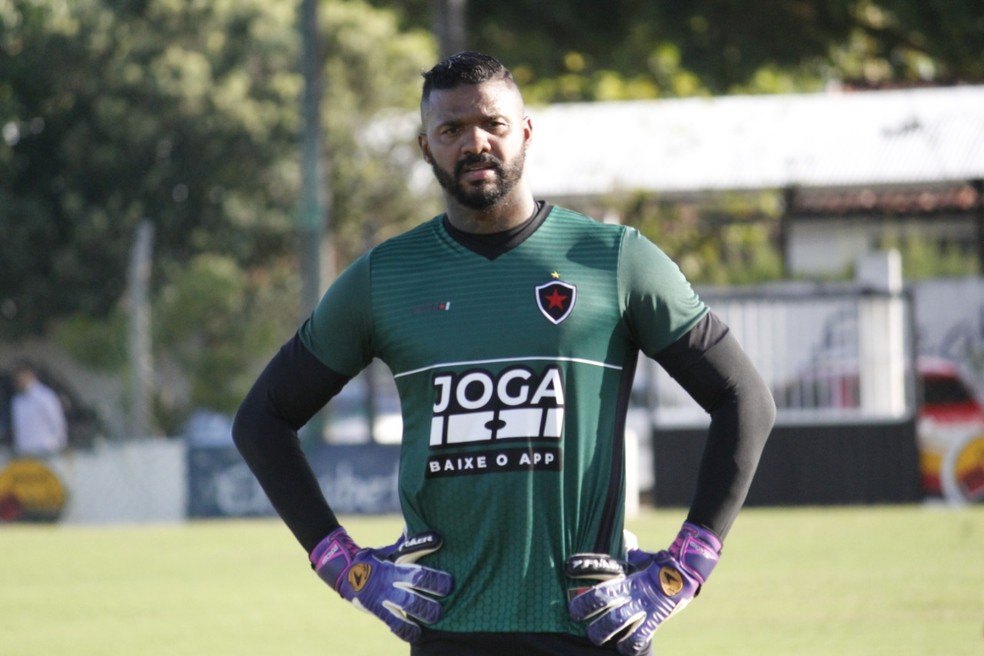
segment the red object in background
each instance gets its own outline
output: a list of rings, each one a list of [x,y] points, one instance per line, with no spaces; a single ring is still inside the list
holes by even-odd
[[[0,521],[15,521],[21,517],[23,510],[22,505],[17,497],[13,493],[0,498]]]
[[[928,495],[942,495],[944,491],[941,479],[948,455],[948,451],[972,436],[984,435],[984,407],[964,381],[957,366],[953,362],[932,358],[919,358],[919,376],[922,389],[922,402],[919,412],[919,433],[921,452],[923,488]],[[959,470],[952,472],[967,495],[976,496],[984,482],[984,464],[968,462],[961,457]]]

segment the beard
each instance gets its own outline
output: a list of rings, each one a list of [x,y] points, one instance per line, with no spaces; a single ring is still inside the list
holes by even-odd
[[[435,176],[442,188],[460,204],[474,210],[486,210],[494,206],[510,193],[522,177],[525,162],[526,146],[508,165],[489,153],[468,155],[457,162],[453,172],[446,171],[432,160],[431,166]],[[490,169],[494,171],[496,180],[484,181],[478,184],[461,182],[465,167],[477,165],[491,165]]]

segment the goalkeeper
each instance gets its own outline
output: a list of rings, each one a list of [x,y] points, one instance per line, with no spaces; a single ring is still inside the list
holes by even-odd
[[[447,58],[423,75],[419,147],[443,191],[447,211],[370,250],[338,276],[312,314],[263,370],[235,416],[234,441],[274,506],[307,553],[316,574],[345,599],[380,618],[418,656],[504,654],[575,656],[606,653],[645,654],[659,625],[696,595],[719,558],[722,544],[744,500],[775,416],[771,395],[728,328],[700,300],[678,268],[658,247],[631,228],[603,223],[535,197],[523,169],[535,129],[511,73],[493,57],[467,51]],[[399,392],[404,421],[398,489],[406,533],[391,547],[365,548],[338,523],[299,445],[296,431],[376,357],[391,367]],[[657,360],[712,417],[694,499],[677,538],[655,554],[633,548],[623,538],[625,416],[638,354]]]

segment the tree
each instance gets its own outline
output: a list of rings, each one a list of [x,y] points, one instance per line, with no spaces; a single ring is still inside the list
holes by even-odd
[[[137,221],[147,216],[155,223],[159,272],[171,262],[186,262],[200,253],[222,252],[247,269],[264,265],[289,253],[293,243],[298,182],[299,94],[298,43],[293,2],[256,0],[195,2],[81,0],[73,3],[0,0],[0,111],[4,142],[0,142],[0,248],[4,315],[0,335],[13,336],[41,332],[50,320],[75,313],[105,316],[121,297],[127,250]],[[364,244],[362,220],[367,214],[399,222],[413,202],[394,200],[407,195],[395,169],[376,171],[378,150],[367,153],[364,142],[372,117],[387,108],[413,108],[419,88],[418,74],[433,58],[433,43],[424,33],[400,34],[392,16],[355,1],[326,3],[322,28],[327,43],[325,111],[336,208],[335,224],[348,254]],[[404,141],[412,143],[416,127],[412,126]]]
[[[759,283],[780,278],[783,273],[782,257],[775,245],[781,206],[772,192],[707,195],[699,200],[679,201],[665,201],[651,194],[641,193],[612,194],[598,202],[617,213],[623,223],[635,227],[656,243],[677,263],[691,282],[704,285],[735,285]],[[598,208],[583,207],[589,214],[600,215]]]
[[[438,212],[437,196],[426,190],[414,190],[409,184],[408,173],[411,163],[420,160],[415,138],[420,126],[416,121],[407,122],[408,111],[417,109],[422,81],[421,72],[430,68],[436,56],[433,40],[423,32],[400,33],[397,18],[391,12],[371,11],[363,2],[329,2],[324,4],[321,18],[323,25],[326,81],[323,119],[330,161],[330,187],[333,198],[331,234],[340,265],[346,264],[372,244]]]
[[[786,0],[752,3],[739,0],[668,0],[663,2],[566,0],[545,3],[528,0],[506,3],[468,3],[469,47],[501,55],[527,86],[529,99],[552,101],[814,90],[831,81],[865,86],[890,84],[984,82],[984,14],[978,0],[827,0],[820,2]],[[426,28],[427,3],[423,0],[375,0],[375,4],[402,9],[405,23]]]
[[[289,8],[251,0],[238,3],[117,3],[86,0],[70,3],[4,1],[4,45],[0,59],[0,94],[7,100],[4,124],[7,145],[0,163],[0,230],[6,237],[0,245],[6,313],[0,335],[41,334],[52,320],[77,313],[106,317],[123,293],[126,256],[137,221],[148,216],[155,224],[160,265],[214,250],[228,253],[245,266],[256,266],[283,252],[291,238],[294,176],[289,167],[295,136],[295,61]]]
[[[108,0],[0,0],[0,249],[0,339],[53,333],[63,344],[90,351],[101,344],[108,352],[83,354],[89,364],[116,367],[127,255],[137,223],[147,216],[155,225],[154,285],[157,358],[174,364],[188,384],[174,388],[162,385],[161,413],[178,421],[190,406],[203,405],[226,411],[233,409],[255,371],[257,354],[268,354],[296,328],[298,313],[295,248],[299,168],[299,41],[294,2],[255,0],[132,1]],[[389,110],[405,115],[418,101],[419,74],[433,59],[433,42],[424,32],[400,33],[391,14],[353,1],[324,3],[322,31],[327,45],[325,114],[335,207],[331,225],[343,264],[387,227],[419,219],[424,201],[406,184],[406,167],[384,161],[392,148],[415,148],[416,125],[401,125],[400,144],[373,136],[374,119]]]

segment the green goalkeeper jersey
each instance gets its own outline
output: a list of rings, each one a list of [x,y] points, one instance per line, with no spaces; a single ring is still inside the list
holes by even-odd
[[[372,249],[342,273],[300,331],[304,343],[328,368],[354,376],[376,356],[391,368],[400,394],[403,419],[399,493],[408,532],[435,530],[444,535],[444,547],[422,562],[454,575],[455,591],[443,602],[444,616],[433,628],[461,632],[584,632],[566,613],[565,558],[580,551],[623,555],[624,421],[638,352],[653,355],[688,332],[707,311],[677,267],[663,252],[633,229],[600,223],[568,209],[544,206],[546,217],[524,241],[492,258],[479,253],[454,239],[442,215]]]

